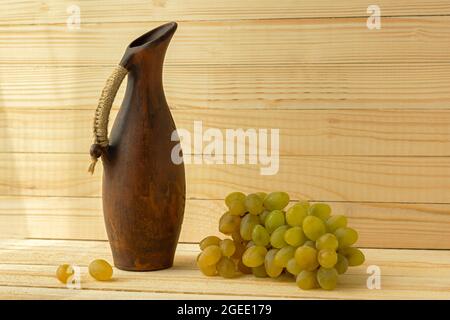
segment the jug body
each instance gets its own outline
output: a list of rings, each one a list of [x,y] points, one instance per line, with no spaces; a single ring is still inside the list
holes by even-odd
[[[114,265],[120,269],[138,271],[158,270],[172,266],[184,214],[185,200],[185,173],[183,164],[175,164],[171,158],[171,152],[176,143],[171,138],[176,128],[165,97],[162,82],[162,69],[166,50],[177,24],[172,23],[158,28],[134,41],[128,48],[120,65],[128,71],[127,87],[122,104],[111,131],[108,145],[101,154],[104,169],[103,178],[103,209],[106,228],[113,255]]]

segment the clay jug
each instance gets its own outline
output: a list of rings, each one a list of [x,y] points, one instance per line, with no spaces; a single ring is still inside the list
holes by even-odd
[[[121,61],[107,81],[101,95],[95,115],[94,126],[94,143],[90,150],[92,162],[89,171],[93,172],[97,158],[101,157],[103,165],[103,207],[105,224],[116,267],[123,270],[146,271],[162,269],[172,266],[184,214],[185,198],[185,174],[183,164],[175,164],[171,157],[172,148],[179,142],[172,141],[172,134],[176,128],[164,95],[162,76],[164,57],[170,41],[177,27],[176,23],[172,22],[161,26],[139,37],[128,46]],[[129,76],[124,98],[108,139],[108,118],[115,95],[125,75]]]

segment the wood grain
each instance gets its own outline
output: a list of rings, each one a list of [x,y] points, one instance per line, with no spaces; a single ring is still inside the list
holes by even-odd
[[[442,63],[398,64],[368,64],[327,64],[289,65],[223,66],[217,65],[185,66],[166,66],[164,70],[164,82],[167,99],[172,109],[234,109],[263,109],[267,110],[280,109],[385,109],[389,108],[406,109],[450,108],[450,64]],[[7,65],[0,65],[0,111],[7,108],[44,109],[87,109],[92,111],[97,104],[100,93],[114,66],[66,67],[59,66]],[[123,84],[116,99],[115,107],[120,106],[126,85]]]
[[[358,242],[359,246],[377,248],[409,248],[432,249],[450,249],[450,240],[446,240],[443,235],[450,233],[450,205],[446,204],[357,203],[353,202],[332,202],[331,205],[335,214],[344,214],[349,217],[350,225],[356,228],[360,235]],[[66,239],[106,240],[106,236],[102,213],[101,199],[97,198],[0,196],[0,237]],[[222,200],[187,200],[185,216],[180,242],[198,242],[205,237],[212,234],[220,236],[218,229],[218,221],[225,208]]]
[[[100,5],[89,0],[79,0],[75,3],[80,7],[83,23],[121,22],[140,21],[161,21],[174,20],[178,21],[201,20],[264,19],[285,18],[366,16],[367,7],[374,3],[368,0],[350,0],[337,2],[332,0],[308,1],[295,1],[283,0],[275,2],[271,0],[217,0],[213,1],[203,0],[193,0],[189,1],[177,0],[160,0],[156,1],[140,0],[134,0],[131,6],[119,0],[103,0]],[[66,23],[69,14],[66,9],[75,2],[68,0],[47,0],[38,2],[29,0],[23,1],[3,0],[2,5],[8,10],[2,10],[1,18],[2,24],[45,24]],[[377,5],[381,8],[383,16],[404,15],[441,15],[450,14],[450,4],[444,0],[427,0],[426,2],[417,0],[399,0],[395,1],[383,0],[378,0]]]
[[[297,288],[290,278],[286,276],[275,282],[248,276],[242,276],[231,281],[217,277],[206,278],[195,268],[195,257],[199,251],[196,245],[179,245],[177,252],[174,268],[150,273],[139,273],[114,270],[114,276],[121,281],[97,282],[87,275],[87,264],[94,258],[102,257],[111,260],[108,244],[104,242],[56,241],[27,240],[23,241],[1,241],[0,253],[2,263],[0,267],[0,286],[18,286],[26,288],[41,288],[60,289],[64,288],[54,277],[55,269],[59,263],[74,263],[81,267],[82,290],[106,290],[103,294],[114,291],[154,293],[183,294],[193,295],[202,294],[206,298],[220,298],[225,295],[232,297],[251,297],[292,299],[307,298],[372,299],[448,299],[450,295],[448,291],[450,275],[450,251],[444,251],[369,249],[364,250],[367,262],[364,266],[354,267],[341,277],[338,289],[330,292],[322,290],[302,291]],[[367,265],[378,265],[382,273],[382,290],[368,290],[366,286],[367,275],[366,270]],[[44,297],[54,292],[42,289],[40,294]]]
[[[283,190],[289,193],[293,199],[303,198],[327,201],[362,201],[385,202],[442,203],[450,203],[449,190],[450,161],[448,157],[384,157],[295,156],[291,157],[280,157],[279,172],[275,175],[261,175],[259,165],[187,165],[187,197],[201,199],[220,199],[230,192],[238,190],[245,192]],[[100,164],[93,177],[86,172],[89,161],[89,155],[73,154],[4,154],[0,155],[0,194],[6,195],[72,196],[79,197],[100,195],[100,180],[102,169]]]
[[[439,63],[448,63],[450,59],[447,53],[449,46],[448,39],[450,35],[450,17],[446,16],[430,17],[384,18],[382,30],[368,30],[365,18],[325,19],[289,19],[193,22],[182,22],[167,57],[166,65],[221,65],[225,66],[238,64],[257,65],[265,64],[278,65],[292,65],[318,63]],[[157,26],[159,23],[138,23],[120,24],[84,24],[80,30],[72,31],[63,25],[0,26],[0,64],[94,65],[104,65],[117,64],[129,43],[138,36]]]
[[[172,113],[178,128],[188,130],[194,136],[194,121],[202,121],[203,132],[210,128],[220,129],[226,142],[226,129],[253,129],[276,128],[280,130],[280,154],[284,156],[291,155],[318,155],[322,156],[337,155],[382,156],[450,156],[450,110],[429,109],[425,110],[406,109],[396,110],[374,110],[370,109],[356,110],[269,110],[261,111],[209,109],[173,109]],[[0,152],[7,153],[87,153],[93,140],[92,127],[93,110],[48,110],[7,108],[0,112]],[[186,146],[183,150],[185,154],[199,153],[192,147]],[[112,123],[116,115],[115,109],[110,118]],[[246,151],[252,152],[246,141]]]

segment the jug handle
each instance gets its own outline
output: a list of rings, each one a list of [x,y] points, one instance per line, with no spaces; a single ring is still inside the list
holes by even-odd
[[[109,144],[108,135],[108,126],[110,111],[117,92],[123,80],[129,71],[120,65],[117,65],[107,80],[101,94],[95,114],[93,126],[94,142],[90,149],[91,161],[88,171],[92,174],[94,173],[95,166],[98,159],[105,151]]]

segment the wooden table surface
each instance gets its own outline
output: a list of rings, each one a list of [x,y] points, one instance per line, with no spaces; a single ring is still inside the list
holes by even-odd
[[[257,299],[437,299],[450,299],[450,251],[446,250],[365,249],[366,262],[363,266],[351,268],[345,275],[341,276],[338,289],[330,292],[322,290],[303,291],[297,288],[291,277],[286,276],[276,280],[268,279],[261,279],[248,275],[230,279],[223,279],[219,277],[204,277],[195,267],[195,258],[199,250],[197,244],[180,244],[177,251],[174,268],[155,272],[134,273],[114,269],[114,280],[107,282],[97,282],[88,275],[87,266],[92,259],[102,258],[112,261],[108,243],[103,241],[43,240],[0,239],[0,298],[5,299]],[[77,264],[81,270],[81,289],[68,289],[55,279],[55,271],[58,265],[64,263]],[[378,265],[381,270],[381,289],[368,289],[366,283],[368,276],[367,267],[371,265]]]

